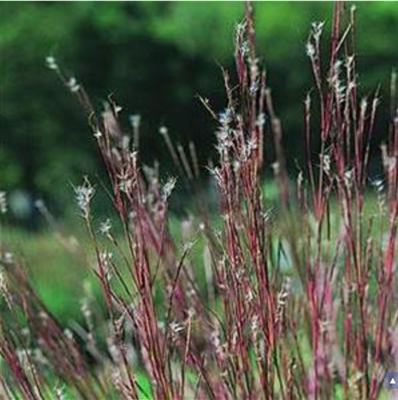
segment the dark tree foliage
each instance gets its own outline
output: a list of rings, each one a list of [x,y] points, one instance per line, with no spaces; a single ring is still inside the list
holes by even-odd
[[[141,153],[145,162],[151,164],[157,158],[173,172],[173,168],[158,132],[159,126],[167,126],[173,139],[185,145],[191,140],[195,142],[201,164],[205,165],[214,154],[213,132],[215,128],[207,113],[196,98],[198,94],[212,99],[213,107],[221,112],[224,97],[220,65],[228,67],[232,64],[232,36],[235,24],[241,19],[243,5],[239,3],[102,3],[87,2],[66,3],[1,3],[1,55],[1,156],[1,188],[9,192],[17,188],[54,201],[62,209],[70,191],[67,182],[72,182],[84,172],[93,173],[97,167],[94,141],[86,134],[84,117],[72,97],[68,95],[45,65],[45,57],[51,55],[85,86],[99,109],[110,94],[123,109],[123,119],[127,127],[130,114],[140,114],[142,118]],[[280,115],[284,121],[285,139],[290,169],[302,162],[303,100],[312,83],[304,48],[311,22],[325,19],[330,14],[331,4],[317,3],[257,3],[256,8],[259,55],[267,62],[269,75],[274,83],[274,99]],[[389,76],[398,59],[398,53],[392,32],[398,25],[398,4],[382,3],[358,4],[358,64],[363,84],[360,91],[366,97],[379,85],[382,102],[389,102]],[[378,115],[374,150],[388,132],[388,111]],[[328,30],[331,21],[325,20]]]

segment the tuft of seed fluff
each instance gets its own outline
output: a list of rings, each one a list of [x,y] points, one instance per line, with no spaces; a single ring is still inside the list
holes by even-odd
[[[46,57],[46,64],[48,68],[54,70],[58,70],[59,68],[57,64],[56,60],[53,56],[50,56]]]
[[[89,213],[90,203],[92,199],[95,194],[95,189],[88,180],[86,177],[85,180],[83,184],[75,188],[74,188],[77,204],[81,212],[83,217],[87,218]]]
[[[100,234],[105,236],[109,235],[112,228],[112,224],[110,219],[108,217],[105,221],[101,222],[99,228],[99,232]]]
[[[164,185],[162,189],[162,200],[165,201],[169,198],[175,186],[177,180],[173,177],[170,177]]]
[[[7,212],[7,205],[6,192],[4,191],[0,191],[0,213],[2,214],[6,214]]]

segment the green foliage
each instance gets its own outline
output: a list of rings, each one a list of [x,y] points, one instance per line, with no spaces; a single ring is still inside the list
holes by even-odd
[[[39,234],[32,234],[19,229],[10,229],[4,228],[2,235],[7,238],[7,242],[20,251],[23,249],[23,257],[29,259],[29,271],[31,279],[49,310],[53,313],[65,324],[72,319],[75,320],[82,320],[79,302],[81,299],[83,291],[83,284],[85,280],[95,282],[94,278],[86,269],[83,261],[79,259],[78,254],[74,254],[63,247],[56,233],[45,231]],[[85,244],[79,239],[79,246],[84,247],[89,253],[88,243]],[[69,241],[71,245],[78,242],[76,238],[68,237]]]
[[[52,54],[84,84],[98,107],[111,92],[124,108],[124,120],[128,129],[128,113],[141,113],[143,118],[141,145],[144,161],[149,163],[158,158],[171,171],[171,164],[157,133],[159,126],[166,124],[175,140],[185,143],[192,139],[196,144],[201,165],[214,153],[212,135],[214,125],[195,97],[198,93],[212,99],[215,109],[220,111],[225,105],[221,76],[217,64],[229,67],[233,60],[233,32],[235,24],[242,19],[244,4],[223,2],[162,2],[102,3],[88,2],[66,3],[36,3],[2,3],[0,45],[2,78],[0,84],[1,106],[1,188],[10,191],[18,187],[56,201],[63,210],[68,198],[68,190],[59,190],[59,186],[78,179],[82,173],[94,173],[96,166],[94,144],[87,132],[83,114],[72,97],[65,92],[52,73],[45,66],[45,57]],[[283,121],[287,148],[291,152],[292,168],[296,158],[300,161],[302,134],[302,100],[312,85],[311,75],[304,48],[311,22],[328,19],[332,3],[264,3],[256,3],[256,22],[259,53],[266,63],[277,109]],[[388,102],[389,74],[398,61],[398,53],[393,32],[398,24],[397,4],[392,2],[359,3],[357,12],[358,70],[363,77],[361,91],[366,96],[381,84],[381,99]],[[388,115],[385,111],[377,121],[377,141],[386,136]],[[331,21],[325,20],[329,30]]]

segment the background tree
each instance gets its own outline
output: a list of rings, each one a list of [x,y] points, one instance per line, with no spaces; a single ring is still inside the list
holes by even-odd
[[[52,54],[84,85],[99,108],[110,93],[122,107],[127,130],[129,114],[142,114],[142,153],[146,163],[158,159],[171,170],[171,164],[158,135],[158,128],[164,124],[168,127],[173,139],[184,144],[192,139],[196,144],[200,160],[204,166],[213,153],[212,122],[196,98],[197,93],[209,98],[216,109],[221,111],[225,104],[219,64],[229,68],[233,61],[233,30],[243,13],[243,3],[136,2],[104,3],[87,2],[65,3],[26,3],[1,3],[2,27],[0,37],[1,63],[1,188],[7,191],[19,188],[52,201],[62,211],[71,189],[67,184],[84,173],[93,173],[97,169],[94,144],[88,134],[87,123],[73,98],[66,93],[45,65],[45,57]],[[301,160],[303,111],[302,102],[312,83],[305,50],[305,44],[311,22],[324,20],[330,14],[331,3],[256,3],[256,18],[259,52],[266,61],[276,106],[283,122],[291,169]],[[398,25],[398,8],[396,2],[361,3],[358,7],[358,64],[363,84],[360,92],[366,97],[380,85],[380,97],[383,102],[388,102],[390,70],[397,65],[398,53],[393,32]],[[375,145],[386,135],[389,115],[385,112],[378,114]],[[330,21],[326,19],[326,29],[330,29]]]

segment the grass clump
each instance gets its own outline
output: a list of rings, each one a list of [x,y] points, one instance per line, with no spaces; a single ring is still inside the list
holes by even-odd
[[[378,102],[377,94],[371,99],[359,98],[354,51],[354,12],[341,3],[335,4],[329,60],[322,60],[321,41],[323,24],[313,23],[306,48],[314,75],[315,89],[304,101],[304,137],[307,162],[298,173],[293,186],[287,171],[281,124],[273,104],[267,76],[257,59],[252,5],[248,3],[244,21],[236,27],[236,75],[223,71],[228,106],[217,114],[206,99],[201,100],[217,124],[218,164],[209,168],[218,188],[220,222],[214,228],[203,194],[194,182],[200,173],[193,143],[187,149],[173,144],[165,127],[160,132],[180,172],[183,183],[196,195],[196,216],[171,228],[179,230],[179,239],[170,233],[169,202],[176,180],[161,181],[158,164],[151,168],[141,164],[139,153],[139,123],[134,122],[132,138],[123,132],[119,108],[111,99],[101,116],[94,109],[84,89],[75,79],[66,77],[53,59],[48,62],[85,108],[110,181],[110,194],[117,217],[114,222],[123,235],[116,235],[110,221],[100,223],[90,209],[97,190],[87,178],[75,189],[78,205],[93,247],[94,259],[87,264],[97,278],[104,297],[106,319],[96,310],[95,300],[82,305],[84,321],[65,331],[38,297],[18,259],[4,248],[2,255],[2,289],[8,314],[1,317],[0,348],[4,373],[0,378],[0,391],[7,398],[61,398],[56,385],[67,385],[71,398],[242,399],[335,399],[375,399],[381,397],[384,371],[398,368],[396,259],[398,196],[398,125],[395,117],[387,143],[382,146],[383,177],[377,186],[374,213],[364,210],[368,189],[369,148]],[[272,164],[278,188],[277,200],[271,209],[260,178],[264,167]],[[266,141],[273,142],[275,158],[268,160],[262,152]],[[311,144],[314,137],[321,138],[319,152],[314,155]]]

